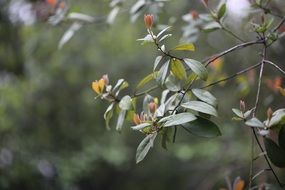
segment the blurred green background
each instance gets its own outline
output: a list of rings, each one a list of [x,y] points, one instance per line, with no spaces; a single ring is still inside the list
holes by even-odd
[[[113,128],[110,132],[105,129],[103,117],[107,104],[100,100],[94,100],[95,94],[91,88],[91,82],[100,78],[107,73],[112,83],[122,77],[130,83],[130,87],[126,92],[131,92],[140,79],[151,72],[156,54],[155,48],[150,45],[142,46],[135,40],[146,35],[142,15],[136,22],[130,23],[128,12],[120,14],[112,26],[101,24],[87,25],[78,31],[75,35],[60,51],[57,47],[59,40],[70,25],[67,21],[53,27],[44,21],[26,25],[12,20],[9,14],[10,1],[0,0],[0,190],[23,190],[55,190],[132,189],[138,190],[147,189],[218,189],[226,186],[226,176],[232,181],[239,175],[247,181],[250,162],[250,131],[240,124],[231,120],[232,116],[231,107],[238,107],[240,97],[245,99],[249,108],[255,97],[255,80],[251,83],[242,79],[238,82],[234,80],[211,90],[219,101],[219,116],[218,122],[223,136],[212,139],[196,137],[179,128],[176,143],[169,146],[169,150],[162,149],[158,141],[142,163],[135,164],[135,152],[138,144],[143,139],[143,135],[129,129],[130,123],[126,123],[123,131],[120,135]],[[169,17],[176,18],[172,31],[174,38],[168,42],[170,46],[175,45],[181,36],[181,29],[186,23],[181,20],[181,16],[194,9],[205,12],[199,1],[184,1],[180,0],[167,3],[159,18],[160,24],[169,24]],[[195,44],[198,51],[189,54],[190,57],[200,60],[238,43],[224,32],[214,32],[207,35],[203,33]],[[248,65],[257,63],[259,59],[258,52],[259,48],[250,47],[225,57],[222,72],[226,75],[236,72]],[[110,10],[107,0],[101,1],[86,0],[84,1],[69,1],[69,6],[76,11],[95,16],[108,14]],[[270,103],[273,109],[284,107],[284,97],[269,89],[264,82],[262,90],[263,105],[260,109],[260,117],[266,118],[265,110]],[[271,60],[282,65],[285,59],[284,48],[284,39],[270,50]],[[266,70],[266,80],[273,80],[278,73],[268,66]],[[275,182],[270,173],[260,178],[257,182]],[[267,166],[260,159],[255,164],[255,172]],[[285,182],[284,171],[277,170]],[[217,72],[213,70],[211,75],[216,76]]]

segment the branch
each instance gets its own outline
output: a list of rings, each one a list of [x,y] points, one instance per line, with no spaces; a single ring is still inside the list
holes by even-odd
[[[211,86],[213,86],[222,82],[229,80],[238,76],[249,71],[258,67],[262,64],[261,63],[257,63],[259,64],[256,64],[247,68],[236,73],[230,76],[219,80],[209,84],[203,87],[200,88],[202,89],[207,88]]]
[[[236,50],[242,49],[249,46],[257,44],[263,44],[264,42],[264,40],[262,39],[258,39],[260,40],[251,41],[239,44],[228,49],[215,55],[210,57],[211,58],[207,58],[202,61],[202,63],[205,63],[207,67],[210,63],[211,63],[219,58]]]

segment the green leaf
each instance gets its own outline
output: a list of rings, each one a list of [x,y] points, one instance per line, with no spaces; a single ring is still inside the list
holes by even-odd
[[[217,106],[217,99],[209,92],[205,90],[201,89],[192,89],[192,93],[200,100],[205,102],[215,107]]]
[[[161,42],[166,39],[172,36],[172,34],[167,34],[163,36],[159,41],[160,42]]]
[[[221,135],[221,133],[217,125],[213,122],[204,118],[200,117],[199,116],[196,120],[188,123],[181,125],[194,135],[201,137],[212,138],[212,137],[216,137]]]
[[[128,95],[127,95],[123,97],[119,103],[119,107],[123,110],[129,110],[131,108],[132,104],[132,100],[130,96]]]
[[[157,34],[157,38],[158,38],[165,32],[171,28],[171,26],[169,26],[165,28]]]
[[[183,103],[181,106],[185,108],[193,110],[207,114],[214,116],[218,116],[216,109],[210,105],[206,103],[199,101],[188,101],[190,102]]]
[[[156,68],[161,61],[163,57],[161,56],[157,56],[155,60],[154,65],[153,71],[155,71]]]
[[[134,126],[130,127],[134,130],[141,130],[151,125],[150,123],[141,123],[141,124]]]
[[[196,116],[191,113],[185,112],[187,113],[181,113],[174,115],[168,116],[164,125],[164,127],[168,127],[182,124],[193,121],[197,119]],[[158,121],[161,122],[161,121],[162,120]]]
[[[174,76],[181,80],[187,79],[187,75],[183,64],[182,64],[180,60],[176,59],[172,59],[171,62],[171,70]]]
[[[278,137],[279,146],[283,148],[284,151],[285,149],[285,126],[284,126],[280,129],[279,134],[279,139]]]
[[[184,59],[184,61],[192,71],[196,74],[203,80],[207,80],[208,74],[208,73],[204,65],[198,61],[191,59]]]
[[[280,110],[276,110],[273,114],[272,118],[271,118],[270,122],[267,120],[264,122],[267,123],[269,122],[268,126],[270,127],[278,125],[282,125],[285,124],[285,109],[278,109]]]
[[[167,78],[165,82],[165,84],[166,88],[170,90],[171,91],[177,92],[178,91],[182,89],[180,81],[171,74],[167,77]]]
[[[119,113],[118,120],[117,121],[116,130],[120,132],[122,129],[123,124],[125,119],[126,111],[127,110],[121,110]]]
[[[137,89],[142,87],[148,83],[152,80],[154,79],[154,74],[152,73],[148,75],[142,79],[139,83],[136,88],[137,88]]]
[[[145,137],[141,142],[138,147],[136,153],[136,163],[138,163],[144,159],[148,152],[153,146],[154,141],[157,135],[157,133],[152,133],[154,134],[150,134]]]
[[[264,128],[265,126],[260,120],[255,117],[253,118],[252,118],[246,121],[245,124],[248,126],[253,127],[257,127]]]
[[[162,131],[162,136],[161,143],[163,148],[167,150],[167,143],[171,142],[171,132],[172,132],[171,128],[164,128]]]
[[[170,60],[167,61],[163,64],[158,72],[156,79],[158,81],[162,84],[164,84],[165,80],[167,76],[168,71],[170,62]]]
[[[175,47],[173,50],[178,51],[195,51],[195,47],[193,43],[189,43],[185,44],[181,44]]]
[[[234,108],[232,110],[236,116],[238,116],[240,118],[244,118],[242,111],[238,109]]]
[[[208,33],[212,32],[221,28],[221,25],[219,23],[215,22],[211,22],[209,23],[205,25],[204,24],[203,30]]]
[[[218,13],[218,19],[221,19],[224,15],[226,11],[226,4],[225,3],[219,8]]]
[[[265,147],[267,152],[267,154],[273,164],[278,167],[283,168],[285,167],[285,150],[284,150],[278,146],[275,142],[268,138],[264,138]]]

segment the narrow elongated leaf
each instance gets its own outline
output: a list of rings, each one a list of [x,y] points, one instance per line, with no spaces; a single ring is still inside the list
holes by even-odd
[[[191,122],[189,122],[181,125],[184,127],[190,132],[194,135],[202,137],[210,138],[222,135],[218,127],[215,123],[211,121],[201,117],[197,117],[197,119]]]
[[[167,34],[163,36],[159,41],[160,42],[161,42],[166,39],[172,36],[172,34]]]
[[[205,102],[215,107],[217,106],[217,99],[209,92],[205,90],[201,89],[192,89],[192,93],[200,100]]]
[[[204,65],[198,61],[191,59],[184,59],[184,61],[191,70],[196,74],[203,80],[207,80],[208,74],[208,73]]]
[[[136,153],[136,163],[138,163],[144,159],[151,147],[152,149],[154,142],[154,141],[157,135],[157,133],[152,133],[154,134],[150,134],[145,137],[141,142],[138,147]]]
[[[195,47],[193,43],[190,43],[186,44],[181,44],[175,47],[173,50],[178,51],[195,51]]]
[[[218,12],[218,19],[220,19],[225,15],[226,9],[226,4],[225,3],[223,4],[222,5],[219,9]]]
[[[181,106],[185,108],[193,110],[207,114],[214,116],[218,116],[216,109],[210,105],[206,103],[199,101],[188,101],[190,102],[183,103]]]
[[[116,130],[120,132],[122,129],[123,124],[125,119],[126,111],[127,110],[121,110],[118,117],[116,128]]]
[[[132,104],[132,100],[130,96],[128,95],[127,95],[123,97],[119,103],[119,107],[123,110],[129,110],[131,108]]]
[[[264,140],[265,146],[267,153],[268,156],[273,164],[278,167],[283,168],[285,167],[285,150],[284,150],[278,146],[275,142],[268,138],[265,138]]]
[[[157,76],[157,80],[162,84],[164,84],[165,80],[167,76],[168,70],[169,68],[170,60],[169,60],[165,62],[162,66],[158,72]]]
[[[109,131],[110,127],[109,123],[111,118],[112,118],[113,114],[113,111],[115,110],[113,110],[115,103],[111,103],[106,110],[104,114],[105,124],[107,129],[108,129]]]
[[[137,89],[142,87],[148,83],[152,80],[154,79],[154,73],[152,73],[148,75],[142,79],[139,83],[136,88],[137,88]]]
[[[282,150],[285,150],[285,126],[284,126],[280,129],[279,133],[279,137],[278,139],[279,145],[280,147],[284,149]]]
[[[169,117],[164,125],[164,127],[168,127],[182,124],[193,121],[197,119],[196,116],[191,113],[178,113],[180,114],[172,115]]]
[[[171,26],[169,26],[165,28],[157,34],[157,38],[158,38],[165,32],[171,28]]]
[[[203,29],[204,31],[210,33],[208,32],[212,32],[216,30],[221,28],[221,25],[218,23],[214,21],[215,22],[211,22],[203,26]]]
[[[277,110],[274,112],[272,117],[269,123],[269,125],[270,127],[278,125],[282,125],[285,124],[285,109],[280,109],[278,110]],[[268,123],[268,120],[266,120],[265,123]]]
[[[141,130],[145,128],[146,127],[150,126],[152,124],[148,123],[141,123],[141,124],[134,126],[130,127],[134,130]]]
[[[157,56],[155,60],[154,65],[153,71],[155,71],[155,69],[156,69],[158,65],[161,61],[163,57],[161,56]]]
[[[249,126],[254,127],[264,128],[265,126],[260,120],[254,117],[255,118],[252,118],[249,120],[244,123]]]
[[[82,24],[78,22],[74,22],[70,27],[64,34],[61,39],[58,45],[59,50],[60,49],[74,36],[75,32],[79,30],[82,26]]]
[[[66,17],[69,19],[82,21],[91,23],[95,21],[95,18],[91,16],[85,14],[73,12],[71,13]]]
[[[172,59],[171,62],[171,70],[174,76],[177,77],[177,78],[182,80],[187,79],[187,75],[183,64],[182,64],[180,60],[176,59]]]

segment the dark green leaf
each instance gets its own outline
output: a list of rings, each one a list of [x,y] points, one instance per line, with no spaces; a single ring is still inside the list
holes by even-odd
[[[198,61],[191,59],[184,59],[184,61],[192,71],[196,74],[203,80],[207,80],[208,74],[208,73],[204,65]]]
[[[221,19],[224,15],[226,11],[226,4],[225,3],[219,8],[218,13],[218,19]]]
[[[152,133],[154,134],[150,134],[145,137],[141,142],[138,147],[136,153],[136,163],[138,163],[144,159],[148,152],[153,146],[154,141],[157,135],[157,133]]]
[[[190,102],[183,103],[181,106],[185,108],[193,110],[207,114],[214,116],[216,116],[216,118],[218,114],[217,113],[216,109],[210,105],[206,103],[199,101],[188,101]]]
[[[279,139],[278,137],[279,146],[283,148],[284,151],[285,149],[285,126],[282,126],[279,132]]]
[[[264,138],[265,147],[266,147],[267,154],[273,164],[278,167],[283,168],[285,167],[285,150],[284,150],[278,146],[275,142],[268,138]]]
[[[209,92],[205,90],[201,89],[192,89],[192,93],[200,100],[205,102],[215,107],[217,106],[217,99]]]
[[[198,117],[196,120],[182,125],[184,127],[190,132],[195,135],[197,136],[209,138],[219,136],[221,135],[221,133],[217,125],[213,122],[209,120],[205,119],[201,117]]]
[[[187,75],[183,64],[182,64],[180,60],[176,59],[172,59],[171,64],[171,70],[174,76],[178,78],[179,79],[184,80],[182,79],[187,79]]]
[[[171,130],[172,132],[171,128],[164,128],[162,131],[162,140],[161,138],[162,147],[167,150],[167,143],[171,142]]]

